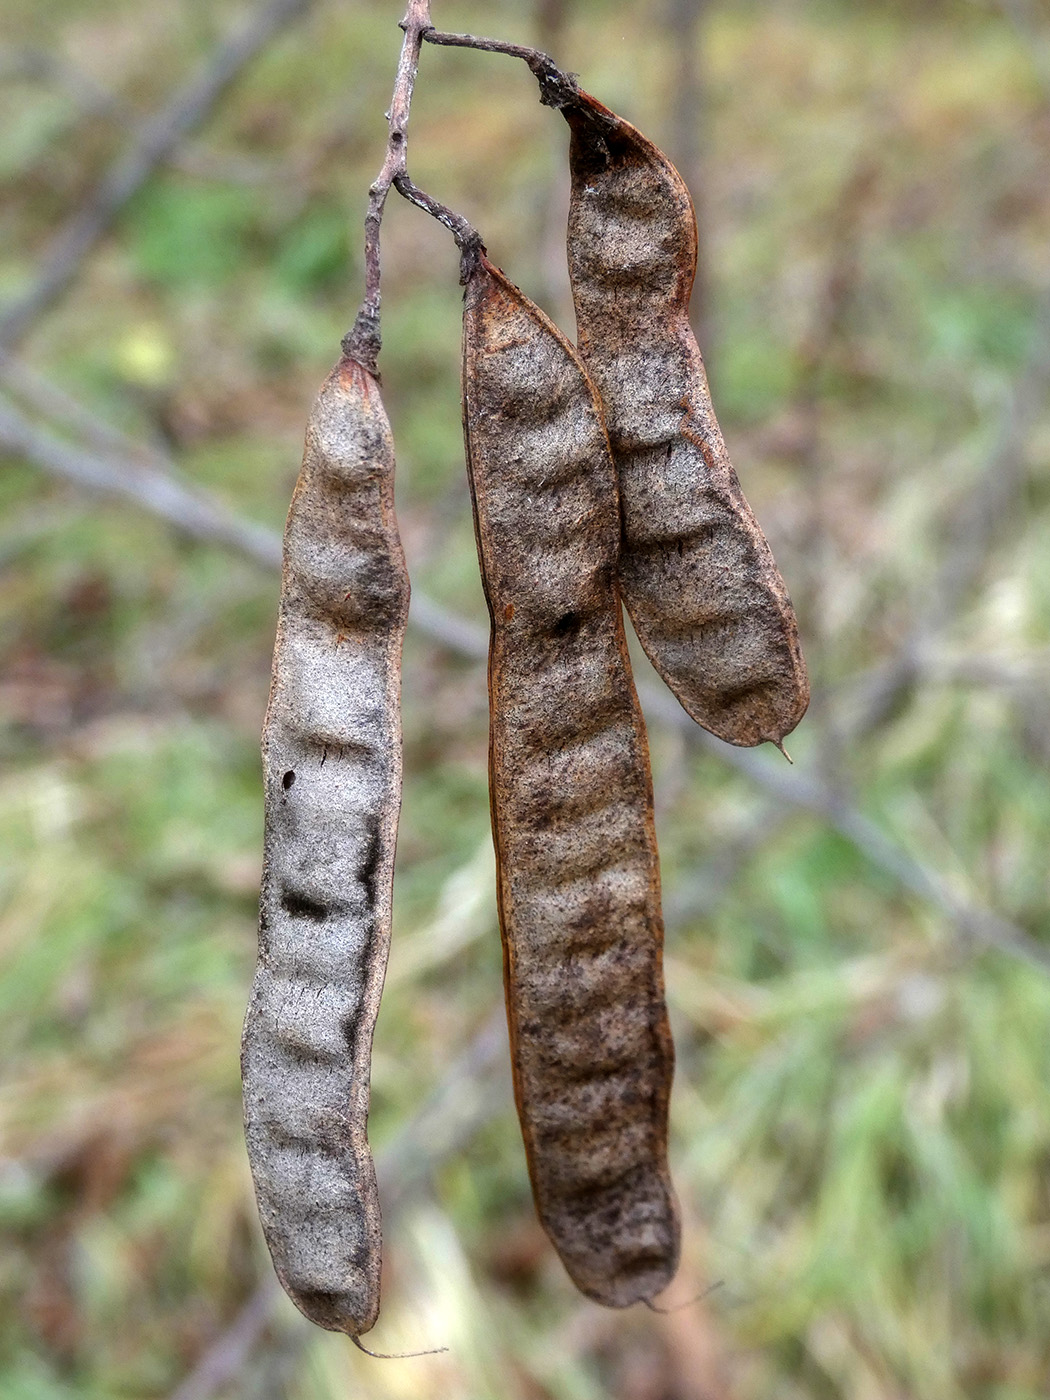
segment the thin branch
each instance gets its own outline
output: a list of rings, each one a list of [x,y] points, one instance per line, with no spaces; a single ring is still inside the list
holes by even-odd
[[[20,79],[44,83],[58,90],[70,100],[76,109],[76,115],[90,117],[101,116],[123,121],[128,115],[128,104],[120,97],[109,92],[87,74],[61,56],[34,46],[7,52],[0,57],[0,81],[7,82]]]
[[[144,464],[152,464],[167,473],[173,469],[172,459],[159,449],[137,441],[121,430],[86,408],[59,384],[43,376],[24,362],[0,351],[0,380],[12,395],[44,417],[77,435],[92,449],[105,454],[115,452],[123,459],[140,461]]]
[[[231,1323],[201,1357],[190,1373],[171,1395],[170,1400],[210,1400],[229,1382],[241,1373],[269,1322],[281,1292],[276,1276],[271,1272],[265,1276],[247,1302]]]
[[[193,538],[230,547],[269,570],[281,568],[281,539],[277,533],[233,514],[208,495],[149,465],[87,452],[72,445],[32,421],[13,406],[0,400],[0,444],[79,487],[127,498]]]
[[[416,186],[405,171],[395,179],[395,187],[404,198],[429,214],[451,232],[461,253],[461,282],[465,284],[471,275],[479,255],[486,250],[478,232],[463,216],[459,215]]]
[[[525,62],[539,83],[541,103],[558,109],[572,103],[578,98],[579,88],[575,75],[564,72],[558,68],[549,55],[533,47],[467,34],[441,32],[431,29],[423,35],[426,42],[438,46],[461,47],[518,58]]]
[[[62,295],[76,276],[84,260],[126,204],[191,131],[201,125],[242,70],[280,29],[307,10],[313,0],[271,0],[244,28],[221,44],[202,68],[159,112],[146,122],[129,150],[117,159],[80,209],[69,219],[48,248],[35,282],[0,315],[0,347],[10,349],[27,334],[37,317]]]
[[[465,281],[483,244],[476,230],[464,219],[415,186],[407,171],[407,128],[423,39],[433,32],[430,17],[431,0],[408,0],[408,8],[401,24],[404,36],[388,118],[389,133],[385,159],[379,174],[370,188],[368,211],[366,215],[364,256],[366,279],[365,297],[351,331],[343,338],[343,351],[375,375],[381,344],[381,260],[380,233],[385,203],[391,187],[443,224],[453,235],[463,257],[462,276]]]
[[[700,922],[714,914],[746,865],[780,833],[792,810],[781,802],[763,799],[757,812],[744,829],[727,837],[720,836],[713,853],[701,867],[687,875],[680,875],[675,884],[663,892],[663,909],[668,933]]]
[[[369,200],[365,223],[364,261],[365,265],[365,296],[353,327],[343,341],[344,352],[375,375],[381,343],[380,317],[381,282],[380,230],[387,196],[397,177],[407,172],[407,129],[424,31],[431,28],[430,13],[431,0],[410,0],[401,26],[404,37],[388,114],[388,141],[383,166],[369,190]]]
[[[131,457],[84,451],[34,422],[0,398],[0,446],[73,485],[130,502],[165,521],[183,535],[200,542],[229,548],[272,573],[281,568],[282,542],[279,532],[235,514],[209,493],[181,481],[174,471],[164,471]],[[414,590],[410,610],[410,625],[418,632],[450,650],[472,660],[483,660],[487,654],[487,629],[446,610],[443,606]]]
[[[825,782],[808,777],[797,768],[770,765],[756,751],[733,748],[696,726],[668,693],[642,683],[637,688],[646,713],[684,731],[691,742],[740,771],[765,790],[794,807],[804,809],[823,819],[871,864],[885,873],[905,890],[938,909],[966,937],[1003,951],[1045,972],[1050,972],[1050,949],[1002,916],[960,899],[938,874],[911,855],[838,791]]]
[[[407,143],[404,132],[417,71],[421,43],[472,48],[523,59],[539,81],[542,103],[560,108],[575,99],[578,89],[574,78],[561,72],[547,55],[534,48],[468,35],[436,32],[429,23],[430,0],[409,0],[409,11],[401,25],[406,33],[390,114],[390,136],[385,164],[370,192],[369,214],[366,219],[366,297],[352,330],[343,341],[344,351],[374,373],[381,342],[379,321],[380,291],[379,231],[386,197],[391,185],[406,199],[442,223],[452,233],[461,253],[461,282],[468,280],[484,245],[476,229],[465,219],[416,186],[407,172]]]

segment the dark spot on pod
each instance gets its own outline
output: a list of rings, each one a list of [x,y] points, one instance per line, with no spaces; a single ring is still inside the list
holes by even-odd
[[[293,770],[289,770],[284,773],[282,780],[282,785],[285,791],[290,790],[296,779],[296,775]]]
[[[346,1314],[346,1299],[340,1294],[330,1291],[312,1290],[308,1291],[296,1290],[294,1297],[300,1308],[310,1320],[323,1327],[333,1330],[343,1330]]]
[[[370,905],[374,904],[376,896],[376,878],[382,851],[380,832],[377,824],[372,823],[369,828],[367,842],[361,864],[359,877],[366,891],[367,897]]]
[[[315,922],[321,922],[327,917],[328,909],[323,905],[301,894],[291,890],[285,890],[281,897],[281,906],[290,916],[305,918]]]
[[[580,614],[576,612],[570,611],[561,616],[554,624],[551,629],[552,635],[561,638],[569,637],[577,632],[582,620]]]
[[[345,1014],[340,1018],[339,1025],[342,1034],[352,1052],[355,1048],[359,1022],[359,1013],[355,1010]]]

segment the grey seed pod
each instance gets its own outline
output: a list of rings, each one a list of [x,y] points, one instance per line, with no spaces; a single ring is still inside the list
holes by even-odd
[[[344,357],[322,386],[308,424],[304,456],[285,530],[283,582],[270,694],[263,733],[265,835],[258,960],[243,1033],[242,1060],[246,1138],[263,1229],[280,1282],[304,1315],[323,1327],[357,1336],[375,1324],[379,1306],[381,1219],[373,1162],[366,1137],[371,1046],[389,948],[394,854],[401,795],[400,661],[410,590],[393,507],[394,445],[376,379],[356,362]]]

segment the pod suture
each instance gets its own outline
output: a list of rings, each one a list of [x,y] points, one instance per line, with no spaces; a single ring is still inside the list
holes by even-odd
[[[367,1131],[371,1042],[384,978],[390,933],[393,867],[401,788],[400,658],[410,590],[393,509],[393,442],[375,376],[345,354],[322,386],[308,424],[304,457],[285,529],[282,591],[270,695],[263,732],[265,831],[258,960],[243,1033],[242,1054],[246,1138],[263,1229],[280,1282],[305,1316],[325,1328],[356,1336],[372,1328],[378,1314],[381,1249],[380,1209]]]
[[[647,655],[692,718],[723,740],[746,747],[768,740],[778,744],[803,716],[810,696],[793,609],[769,546],[740,488],[712,408],[702,357],[689,323],[688,303],[697,265],[696,216],[685,184],[668,159],[641,133],[579,88],[559,105],[570,127],[571,188],[568,251],[580,353],[601,399],[619,482],[623,521],[619,576],[625,604]]]
[[[464,425],[479,554],[492,625],[490,657],[490,786],[515,1092],[538,1214],[576,1285],[592,1299],[615,1308],[651,1298],[667,1285],[677,1268],[679,1237],[677,1208],[667,1168],[667,1115],[674,1057],[663,993],[659,878],[646,735],[629,668],[615,572],[619,526],[615,477],[597,399],[574,350],[543,313],[480,254],[464,260]]]

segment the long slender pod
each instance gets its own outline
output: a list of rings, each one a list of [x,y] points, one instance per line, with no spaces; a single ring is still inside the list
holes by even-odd
[[[345,355],[322,385],[309,421],[302,465],[285,530],[283,583],[270,695],[263,733],[265,832],[258,960],[243,1034],[242,1065],[247,1144],[263,1228],[280,1282],[303,1313],[323,1327],[357,1336],[375,1324],[379,1305],[381,1227],[375,1172],[366,1137],[371,1046],[389,947],[394,853],[401,792],[400,658],[410,590],[394,514],[392,437],[375,376]]]
[[[575,351],[546,316],[481,255],[467,268],[463,368],[465,435],[482,575],[492,622],[490,661],[490,786],[515,1092],[538,1214],[574,1282],[589,1297],[614,1308],[654,1297],[676,1272],[679,1248],[678,1214],[667,1165],[667,1116],[674,1054],[664,1001],[659,879],[647,742],[629,668],[615,572],[619,525],[615,477],[597,399]]]
[[[645,652],[691,717],[719,737],[740,746],[780,740],[800,722],[810,696],[793,609],[768,544],[741,490],[715,417],[700,351],[688,321],[688,303],[697,265],[696,215],[686,186],[669,160],[639,131],[580,90],[559,105],[570,126],[571,193],[568,247],[580,353],[601,398],[619,481],[623,520],[623,545],[619,568],[623,597]]]

